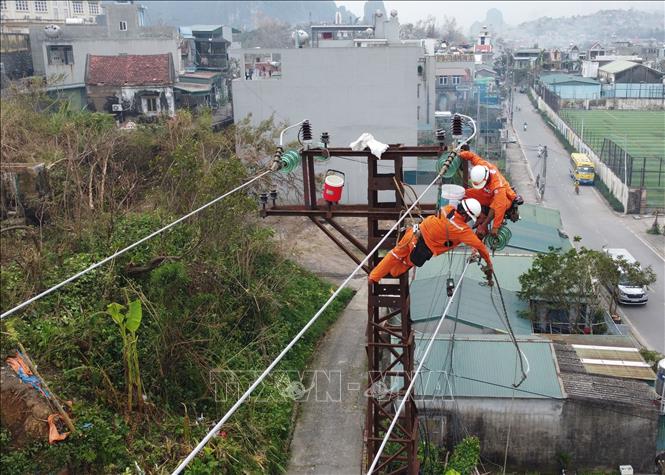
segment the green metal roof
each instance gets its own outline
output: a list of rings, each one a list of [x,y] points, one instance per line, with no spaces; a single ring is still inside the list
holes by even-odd
[[[524,204],[519,207],[519,212],[521,220],[533,222],[557,228],[562,228],[562,223],[559,211],[555,209],[533,204]]]
[[[557,374],[554,355],[550,343],[544,339],[534,338],[517,338],[520,348],[528,360],[529,372],[527,378],[520,387],[514,390],[511,385],[519,380],[519,368],[516,375],[516,366],[517,362],[516,349],[507,336],[497,335],[477,335],[455,338],[452,354],[452,371],[450,371],[450,338],[436,339],[420,374],[420,382],[416,386],[417,395],[423,397],[444,397],[452,395],[456,397],[510,398],[564,398]],[[430,339],[422,339],[416,343],[416,365]]]
[[[529,270],[536,255],[532,254],[511,255],[505,251],[492,257],[495,270],[500,279],[500,283],[502,290],[515,292],[520,291],[519,276]],[[414,283],[420,280],[442,276],[443,280],[447,277],[450,258],[452,254],[452,276],[456,278],[461,271],[463,252],[454,252],[450,254],[444,254],[431,259],[423,266],[417,269],[416,275]],[[475,281],[480,282],[484,280],[484,275],[478,265],[472,264],[467,271],[466,277]]]
[[[555,227],[549,226],[525,219],[522,219],[515,223],[509,222],[508,226],[512,233],[512,236],[508,244],[507,249],[527,251],[541,253],[548,252],[550,247],[564,251],[569,250],[572,246],[568,237],[560,233],[559,229]]]
[[[600,85],[600,83],[594,79],[582,77],[583,76],[568,74],[562,74],[558,73],[556,74],[551,74],[543,75],[539,78],[542,83],[549,84],[580,83],[592,85]]]
[[[460,253],[449,255],[442,255],[432,259],[417,271],[416,278],[410,286],[411,318],[414,324],[439,319],[448,301],[445,290],[449,263],[452,256],[451,274],[456,281],[463,264],[464,255]],[[472,263],[457,293],[457,302],[452,304],[446,317],[473,327],[504,333],[508,331],[493,304],[489,288],[480,285],[485,279],[479,266]],[[518,312],[525,310],[529,306],[520,300],[516,294],[520,287],[518,277],[530,267],[533,258],[529,256],[522,257],[504,256],[496,256],[494,266],[499,278],[509,320],[516,335],[530,335],[532,331],[531,321],[518,316]],[[498,292],[493,290],[494,303],[500,308],[500,300]]]

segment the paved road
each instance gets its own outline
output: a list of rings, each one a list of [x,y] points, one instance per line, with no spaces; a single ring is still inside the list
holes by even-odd
[[[638,337],[650,348],[665,354],[665,267],[663,259],[645,242],[641,241],[635,233],[623,223],[631,217],[618,216],[608,206],[605,201],[593,187],[581,186],[579,197],[575,195],[572,181],[569,175],[568,155],[552,132],[532,106],[526,94],[517,93],[515,97],[514,119],[513,123],[534,175],[542,174],[542,160],[537,157],[537,146],[540,144],[548,146],[547,179],[543,205],[560,210],[565,231],[572,237],[578,235],[582,237],[581,244],[589,248],[599,249],[604,245],[611,248],[626,248],[643,266],[651,265],[656,272],[658,280],[650,289],[648,303],[644,306],[621,306]],[[528,125],[526,133],[521,126],[526,120]]]

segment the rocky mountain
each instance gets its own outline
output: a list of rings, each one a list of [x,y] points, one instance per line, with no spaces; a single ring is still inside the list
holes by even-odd
[[[608,45],[615,41],[624,40],[639,41],[647,39],[654,39],[662,43],[665,39],[665,29],[663,23],[662,7],[660,13],[635,10],[603,10],[593,14],[554,18],[548,17],[542,17],[504,30],[501,36],[505,39],[519,46],[530,46],[536,44],[540,47],[566,47],[572,42],[583,48],[598,40],[602,45]]]
[[[158,0],[145,0],[141,2],[147,7],[146,17],[149,24],[164,24],[176,26],[198,24],[223,24],[244,30],[252,30],[256,28],[266,19],[274,20],[292,25],[312,23],[334,23],[336,11],[341,13],[342,21],[346,23],[357,21],[357,17],[343,6],[338,8],[334,1],[202,1],[192,1],[182,2]],[[367,3],[381,3],[372,1]]]

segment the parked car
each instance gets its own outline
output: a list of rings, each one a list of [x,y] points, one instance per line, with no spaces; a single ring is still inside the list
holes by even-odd
[[[616,296],[617,301],[622,304],[635,305],[642,305],[647,303],[648,299],[647,289],[646,286],[632,284],[626,275],[622,271],[617,287],[616,292],[613,292]],[[616,248],[612,249],[606,248],[605,252],[615,260],[619,260],[622,259],[630,264],[634,264],[637,260],[625,249]]]

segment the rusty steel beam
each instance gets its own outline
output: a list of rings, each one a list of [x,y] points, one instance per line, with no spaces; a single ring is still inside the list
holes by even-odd
[[[316,217],[310,216],[310,220],[322,231],[343,251],[357,264],[361,264],[362,260],[355,256],[352,251],[345,246],[340,240],[320,223]],[[366,265],[363,265],[362,268],[368,275],[370,271]]]

